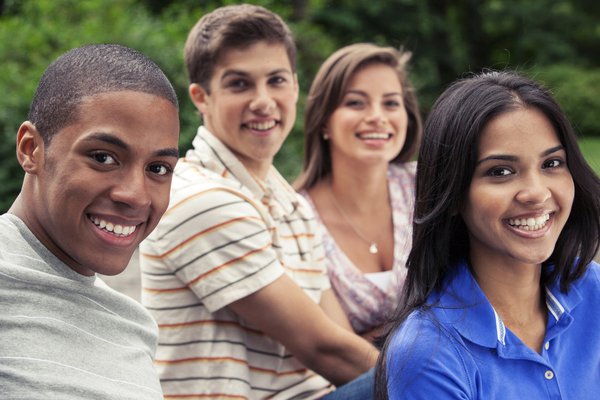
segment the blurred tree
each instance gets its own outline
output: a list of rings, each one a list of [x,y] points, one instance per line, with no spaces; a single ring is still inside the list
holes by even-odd
[[[597,94],[600,83],[600,2],[593,0],[298,0],[257,0],[249,2],[265,6],[279,14],[290,23],[298,44],[298,75],[301,92],[296,125],[274,163],[290,180],[300,171],[303,145],[302,118],[306,93],[316,71],[325,58],[338,48],[351,43],[365,41],[405,48],[413,52],[411,64],[412,78],[418,90],[424,116],[437,96],[448,83],[467,73],[485,68],[514,68],[542,80],[554,91],[582,134],[600,137],[600,121],[594,117],[600,106]],[[26,118],[30,101],[43,70],[57,56],[70,48],[89,43],[108,42],[125,44],[144,52],[161,66],[176,88],[180,102],[181,135],[180,148],[183,152],[189,147],[199,122],[198,116],[187,95],[187,79],[183,65],[183,47],[188,31],[203,14],[223,5],[241,3],[230,0],[0,0],[0,92],[5,94],[0,99],[0,212],[6,211],[20,188],[23,172],[15,161],[14,138],[19,125]]]

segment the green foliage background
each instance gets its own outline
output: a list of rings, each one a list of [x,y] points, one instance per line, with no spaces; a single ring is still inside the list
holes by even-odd
[[[539,79],[552,89],[585,139],[584,151],[593,158],[600,140],[600,95],[600,2],[591,0],[261,0],[248,2],[262,5],[278,13],[290,23],[298,43],[298,73],[302,92],[296,126],[275,162],[287,178],[292,179],[301,169],[303,140],[301,117],[306,93],[319,64],[338,47],[356,42],[367,41],[409,49],[413,52],[412,78],[418,90],[424,117],[436,97],[452,81],[466,74],[486,68],[502,69],[513,68]],[[0,0],[0,200],[0,213],[8,208],[19,190],[23,174],[14,157],[15,135],[20,124],[27,117],[28,107],[40,77],[49,63],[68,49],[88,43],[120,43],[138,49],[156,61],[161,66],[176,88],[181,104],[181,151],[189,147],[198,123],[197,114],[187,96],[187,79],[184,71],[182,50],[188,30],[204,14],[221,5],[240,3],[236,1],[196,0]]]

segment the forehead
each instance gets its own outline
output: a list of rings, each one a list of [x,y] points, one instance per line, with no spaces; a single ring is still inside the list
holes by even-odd
[[[227,70],[238,70],[244,72],[250,72],[257,70],[284,69],[292,73],[292,65],[287,52],[285,45],[279,42],[258,41],[249,45],[241,47],[233,47],[221,50],[213,74],[213,78],[218,78]]]
[[[496,116],[488,123],[482,132],[479,142],[479,152],[480,156],[493,152],[524,153],[533,152],[537,149],[547,149],[559,145],[560,141],[554,127],[549,120],[542,112],[535,108],[520,108]]]
[[[168,100],[158,96],[142,92],[132,91],[112,91],[84,97],[76,110],[76,115],[72,122],[58,132],[53,141],[60,139],[76,141],[100,134],[106,134],[111,135],[128,144],[133,148],[148,149],[170,147],[177,147],[179,130],[179,121],[177,108]]]
[[[351,89],[355,87],[375,88],[384,90],[386,92],[399,92],[401,89],[401,82],[395,69],[391,66],[387,64],[379,62],[371,62],[356,70],[348,80],[347,89]]]

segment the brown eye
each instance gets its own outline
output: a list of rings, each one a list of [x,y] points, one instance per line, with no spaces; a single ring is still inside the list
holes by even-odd
[[[116,164],[117,163],[113,156],[107,153],[103,152],[95,152],[91,154],[92,158],[99,163],[103,164],[112,165]]]
[[[153,173],[160,176],[164,176],[168,174],[172,173],[172,168],[166,165],[162,164],[153,164],[148,167],[148,170]]]
[[[497,167],[490,169],[487,173],[488,176],[497,177],[504,177],[512,174],[513,172],[509,168],[505,167]]]
[[[543,169],[550,168],[557,168],[563,165],[563,161],[559,159],[552,159],[545,162],[544,163],[542,167]]]

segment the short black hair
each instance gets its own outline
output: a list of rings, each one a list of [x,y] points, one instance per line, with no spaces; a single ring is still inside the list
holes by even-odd
[[[42,137],[46,146],[50,144],[52,137],[60,130],[76,121],[78,108],[84,98],[98,94],[116,91],[138,91],[162,97],[178,108],[178,103],[176,94],[169,80],[158,66],[151,60],[141,53],[128,47],[116,44],[91,44],[69,50],[47,67],[38,85],[29,110],[28,119],[36,128]]]

